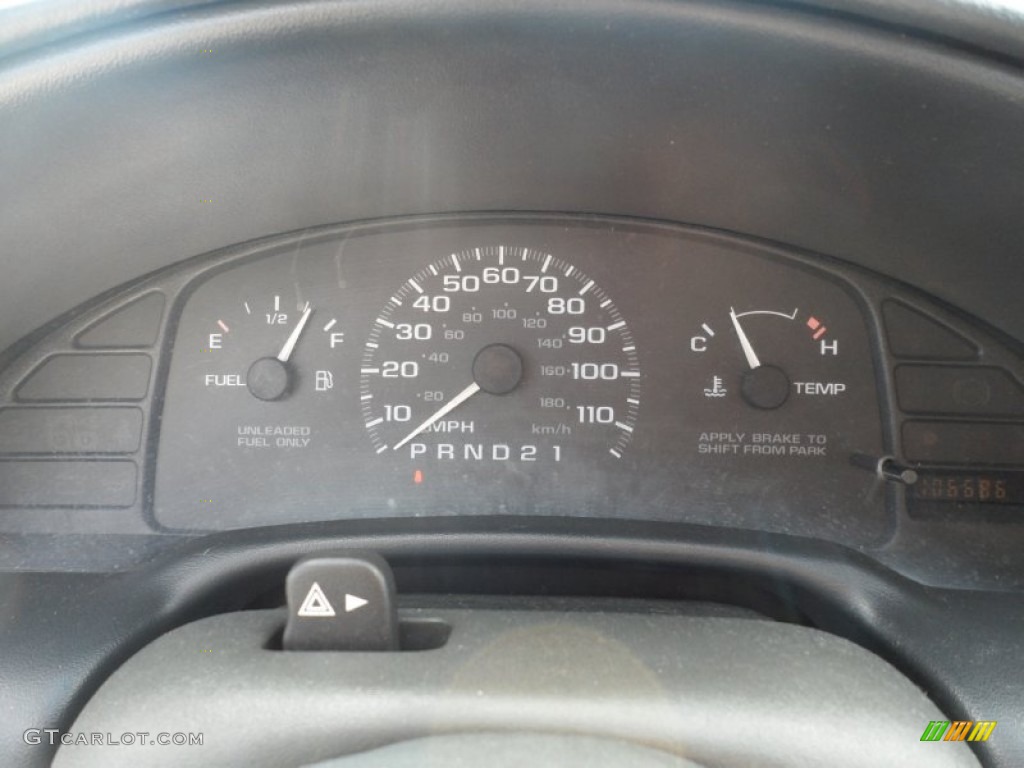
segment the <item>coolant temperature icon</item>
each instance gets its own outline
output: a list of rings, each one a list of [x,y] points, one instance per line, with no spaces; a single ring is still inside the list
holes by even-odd
[[[723,381],[721,377],[717,376],[713,376],[712,383],[712,387],[704,389],[704,396],[710,398],[718,398],[723,397],[727,394],[727,390],[723,385]]]

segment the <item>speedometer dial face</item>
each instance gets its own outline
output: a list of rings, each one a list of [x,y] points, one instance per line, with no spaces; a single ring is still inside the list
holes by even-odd
[[[617,461],[629,450],[640,406],[640,364],[636,344],[627,322],[608,293],[574,265],[555,255],[531,248],[497,244],[457,252],[434,261],[402,283],[377,314],[365,345],[360,371],[360,398],[365,427],[376,454],[408,460],[415,483],[422,482],[425,474],[463,464],[493,463],[523,473],[538,465],[551,466],[570,461]]]

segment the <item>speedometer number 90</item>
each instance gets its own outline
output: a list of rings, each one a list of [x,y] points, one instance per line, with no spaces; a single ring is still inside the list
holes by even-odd
[[[374,321],[365,346],[360,369],[360,398],[366,428],[377,454],[402,456],[420,462],[559,462],[577,458],[621,457],[632,439],[640,403],[640,371],[635,342],[623,317],[605,291],[572,265],[539,250],[499,245],[472,249],[441,258],[406,281],[388,300]]]

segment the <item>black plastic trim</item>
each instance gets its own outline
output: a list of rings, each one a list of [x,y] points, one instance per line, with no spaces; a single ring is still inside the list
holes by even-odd
[[[131,654],[165,631],[203,616],[245,608],[254,596],[279,587],[290,564],[302,556],[353,548],[377,551],[395,565],[400,592],[417,590],[402,573],[405,566],[443,568],[449,583],[472,584],[460,576],[460,568],[475,563],[483,569],[515,568],[523,574],[543,563],[556,568],[538,571],[554,576],[561,564],[653,569],[683,585],[718,576],[738,594],[760,590],[778,595],[804,615],[809,624],[852,640],[888,660],[923,687],[949,716],[971,719],[995,719],[1006,725],[997,739],[975,746],[986,766],[1015,766],[1024,759],[1024,738],[1014,724],[1024,721],[1022,646],[1024,635],[1024,595],[932,589],[904,579],[864,556],[841,547],[788,538],[697,529],[687,542],[662,538],[659,526],[639,525],[625,535],[582,534],[566,521],[530,521],[532,532],[518,530],[523,521],[506,520],[500,534],[461,519],[447,529],[434,523],[431,533],[381,534],[379,525],[358,526],[365,532],[336,535],[337,525],[320,524],[286,529],[266,528],[189,540],[138,572],[107,575],[18,574],[4,579],[3,613],[20,619],[2,630],[6,676],[20,717],[4,720],[0,744],[16,744],[16,764],[42,764],[46,757],[38,746],[30,750],[20,742],[20,730],[40,722],[65,729],[103,679]],[[558,578],[533,587],[542,593],[558,593]],[[959,634],[969,630],[974,640]]]

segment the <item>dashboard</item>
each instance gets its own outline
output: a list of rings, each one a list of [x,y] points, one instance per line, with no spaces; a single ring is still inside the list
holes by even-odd
[[[478,215],[423,218],[324,227],[204,254],[119,290],[36,343],[5,373],[0,501],[8,530],[65,531],[71,509],[79,532],[149,531],[151,537],[324,521],[460,517],[558,517],[705,525],[810,537],[869,551],[907,574],[945,584],[1022,583],[1019,563],[990,556],[1013,551],[1004,534],[1024,509],[1024,399],[1020,356],[978,323],[884,277],[828,258],[744,238],[670,224],[597,216]],[[971,581],[918,558],[937,545],[973,568]],[[966,542],[985,546],[982,558]]]
[[[0,617],[0,674],[14,717],[0,720],[0,763],[59,766],[180,764],[182,751],[30,741],[31,729],[71,734],[175,728],[209,735],[195,764],[343,765],[424,763],[427,753],[479,762],[518,748],[613,764],[662,758],[724,768],[753,765],[1020,765],[1024,755],[1020,638],[1024,628],[1024,273],[1020,183],[1024,169],[1024,22],[1010,9],[897,2],[536,2],[83,2],[39,20],[40,3],[0,10]],[[391,618],[386,650],[301,650],[299,621],[338,621],[356,613]],[[942,722],[999,724],[960,744],[928,744],[920,728]],[[377,574],[357,588],[301,574],[332,558]]]

